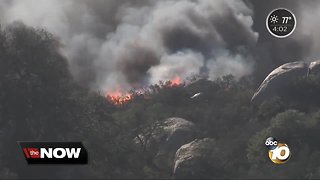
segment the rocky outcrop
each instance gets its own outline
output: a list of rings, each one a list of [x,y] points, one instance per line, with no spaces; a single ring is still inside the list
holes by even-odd
[[[165,121],[164,125],[164,129],[167,137],[166,138],[164,144],[165,142],[165,147],[168,149],[176,149],[176,150],[182,145],[193,140],[195,133],[196,129],[194,123],[191,122],[181,118],[173,117],[174,118],[169,118]]]
[[[319,74],[320,72],[320,60],[316,60],[318,61],[311,62],[309,66],[308,75],[315,74]]]
[[[196,139],[197,131],[196,127],[193,123],[182,118],[176,117],[172,117],[167,119],[163,122],[155,126],[160,126],[148,137],[144,137],[143,135],[139,135],[139,138],[136,138],[135,141],[138,147],[144,146],[146,150],[147,149],[149,153],[151,152],[150,156],[152,156],[154,165],[159,169],[163,171],[172,172],[175,153],[181,146],[192,141],[192,140]]]
[[[164,122],[163,129],[163,133],[159,135],[158,139],[161,139],[158,146],[159,148],[158,152],[155,157],[154,160],[155,163],[159,168],[170,171],[172,169],[173,165],[173,161],[175,153],[182,145],[187,143],[195,139],[196,137],[196,129],[195,124],[191,122],[181,118],[175,117],[171,117],[173,118],[169,118]]]
[[[223,171],[220,166],[222,162],[222,156],[219,156],[220,151],[215,140],[210,138],[203,138],[205,139],[198,140],[198,139],[191,142],[180,147],[177,151],[175,156],[174,169],[174,178],[183,179],[190,178],[213,177],[219,177],[219,173]]]
[[[254,94],[251,100],[255,102],[260,102],[273,96],[278,95],[280,91],[294,80],[300,77],[307,76],[313,74],[318,74],[320,71],[320,60],[309,63],[303,62],[293,62],[284,64],[273,70],[264,80],[261,84],[257,91]]]

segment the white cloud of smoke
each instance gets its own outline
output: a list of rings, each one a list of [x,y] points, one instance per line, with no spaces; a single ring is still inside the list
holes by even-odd
[[[256,44],[258,39],[258,33],[252,30],[253,20],[252,21],[253,11],[243,1],[225,0],[181,1],[102,1],[98,0],[86,1],[71,0],[65,1],[48,0],[44,1],[33,0],[25,1],[2,1],[0,6],[2,11],[0,21],[5,25],[17,20],[31,26],[45,28],[59,38],[63,45],[61,51],[68,59],[71,71],[76,79],[81,83],[95,89],[110,89],[121,86],[126,88],[137,87],[163,80],[168,80],[178,76],[185,78],[189,76],[207,72],[209,77],[213,79],[219,76],[231,73],[238,77],[246,75],[251,73],[254,62],[248,49]]]
[[[219,54],[214,60],[210,60],[207,62],[207,66],[209,70],[209,79],[214,80],[220,76],[224,75],[233,74],[235,77],[237,79],[244,76],[248,75],[252,72],[253,68],[253,61],[250,57],[246,57],[240,54],[232,55],[229,53],[222,53],[224,54]]]

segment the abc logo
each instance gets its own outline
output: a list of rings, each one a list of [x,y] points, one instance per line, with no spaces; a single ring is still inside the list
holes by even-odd
[[[278,145],[278,143],[276,139],[272,137],[270,137],[266,139],[265,144],[268,149],[271,150],[275,149]]]
[[[270,160],[276,164],[282,164],[286,163],[289,159],[291,155],[291,153],[289,148],[287,144],[278,142],[275,138],[271,137],[270,137],[266,139],[265,144],[269,150],[269,156]]]

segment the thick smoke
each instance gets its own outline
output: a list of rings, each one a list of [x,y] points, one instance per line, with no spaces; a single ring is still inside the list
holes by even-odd
[[[5,25],[18,20],[30,26],[42,27],[53,33],[62,43],[61,51],[68,59],[71,71],[76,79],[82,84],[94,90],[100,89],[125,88],[139,87],[162,80],[168,80],[178,76],[184,78],[198,74],[207,76],[212,79],[231,73],[238,78],[254,73],[259,81],[275,67],[287,62],[301,60],[310,61],[319,57],[317,18],[313,18],[319,13],[319,3],[312,1],[295,2],[291,1],[270,1],[266,2],[222,0],[209,1],[205,0],[201,1],[111,1],[95,0],[91,1],[81,0],[59,1],[51,0],[41,1],[31,0],[29,1],[1,1],[1,24]],[[292,10],[296,15],[298,21],[296,30],[290,37],[283,39],[276,39],[267,32],[265,25],[265,18],[270,11],[278,7],[284,7]]]
[[[191,75],[197,75],[201,74],[200,70],[204,65],[204,58],[201,53],[198,53],[189,50],[185,51],[181,51],[177,53],[170,55],[166,55],[162,56],[160,61],[161,63],[160,65],[151,67],[148,72],[148,73],[152,75],[150,79],[151,83],[156,83],[162,80],[167,79],[171,79],[174,77],[179,75],[180,78],[185,79],[189,77]]]
[[[1,3],[2,15],[1,23],[6,24],[19,20],[30,26],[42,27],[53,33],[63,44],[61,51],[69,61],[71,71],[76,79],[81,83],[94,89],[111,89],[119,86],[128,88],[142,86],[162,80],[168,80],[178,76],[185,78],[193,75],[206,73],[212,79],[222,75],[232,73],[238,77],[251,73],[254,62],[248,49],[256,43],[259,35],[251,29],[253,12],[243,1],[163,1],[159,2],[153,1],[64,1],[46,0],[48,1],[5,1]]]
[[[253,68],[253,61],[251,57],[245,56],[240,54],[232,55],[230,53],[226,52],[221,52],[215,59],[211,60],[208,61],[207,66],[209,69],[209,76],[211,80],[215,80],[217,78],[222,75],[229,74],[231,74],[238,78],[248,75],[252,72]]]

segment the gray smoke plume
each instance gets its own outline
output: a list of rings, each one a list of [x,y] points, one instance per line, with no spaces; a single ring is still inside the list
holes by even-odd
[[[142,0],[126,1],[81,0],[57,1],[53,0],[39,1],[34,0],[26,1],[14,1],[1,1],[0,6],[1,14],[1,24],[5,25],[18,20],[30,26],[45,28],[59,39],[63,45],[61,51],[69,61],[70,69],[76,80],[94,90],[102,89],[125,88],[139,87],[163,80],[173,79],[177,76],[184,78],[199,74],[206,74],[211,80],[230,73],[239,78],[254,73],[261,73],[261,78],[269,71],[275,67],[286,62],[304,59],[311,60],[319,55],[318,51],[319,47],[315,18],[309,17],[319,14],[319,5],[310,0],[303,3],[288,1],[269,1],[265,3],[250,1],[221,0],[181,1],[146,1]],[[298,25],[295,33],[288,38],[284,39],[277,39],[268,34],[265,27],[265,18],[270,11],[279,6],[291,9],[297,15]]]
[[[159,2],[151,1],[102,1],[98,0],[88,1],[77,1],[73,0],[63,1],[48,0],[44,1],[29,1],[1,1],[1,24],[5,25],[18,20],[30,26],[45,28],[59,39],[63,45],[61,51],[68,59],[71,71],[76,79],[81,83],[95,89],[111,89],[119,86],[128,88],[156,83],[160,80],[168,80],[178,76],[183,78],[202,73],[203,69],[207,70],[209,77],[213,79],[219,76],[232,73],[238,77],[251,73],[254,62],[248,49],[257,42],[258,34],[252,30],[253,19],[252,21],[253,11],[242,1],[163,1]]]

